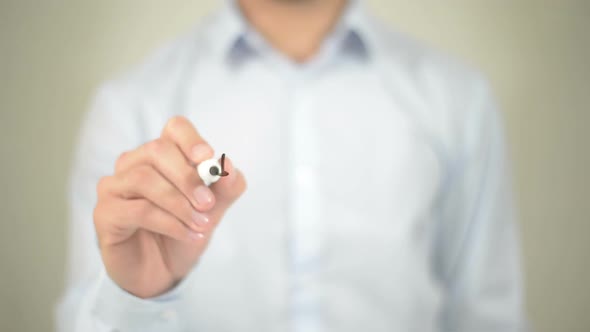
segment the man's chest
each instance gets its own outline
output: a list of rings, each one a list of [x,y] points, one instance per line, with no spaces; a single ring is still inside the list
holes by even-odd
[[[275,228],[277,235],[289,230],[289,220],[296,218],[314,218],[321,224],[313,230],[322,233],[324,242],[336,247],[355,238],[371,245],[391,247],[409,241],[427,241],[413,244],[427,250],[432,210],[440,184],[441,164],[432,145],[412,116],[413,110],[402,106],[382,85],[376,75],[356,73],[314,80],[282,79],[270,76],[251,81],[237,79],[226,84],[225,89],[210,95],[198,94],[191,99],[187,115],[219,154],[226,153],[245,174],[249,185],[241,206],[258,214],[258,224],[249,226],[247,232]]]
[[[235,302],[237,312],[242,297],[254,300],[266,311],[259,315],[268,316],[274,309],[279,317],[294,287],[322,305],[337,308],[341,305],[354,306],[360,323],[373,314],[364,310],[377,305],[391,308],[402,317],[425,311],[424,303],[434,306],[436,294],[429,270],[434,219],[432,215],[439,187],[442,170],[435,150],[411,115],[413,110],[400,106],[373,75],[356,75],[313,81],[282,80],[275,77],[253,81],[226,80],[223,89],[208,87],[203,83],[193,89],[196,93],[188,98],[183,111],[218,154],[225,153],[244,174],[248,183],[248,190],[227,213],[212,240],[207,255],[199,265],[199,272],[194,291],[199,297],[218,296],[212,290],[231,283],[242,295],[224,303]],[[407,285],[401,289],[395,285]]]

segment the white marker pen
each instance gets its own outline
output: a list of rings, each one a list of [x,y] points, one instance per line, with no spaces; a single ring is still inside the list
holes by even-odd
[[[197,171],[200,177],[206,186],[210,186],[212,184],[216,182],[222,177],[229,175],[229,173],[224,170],[225,152],[221,157],[221,162],[214,158],[206,160],[200,163],[197,167]]]

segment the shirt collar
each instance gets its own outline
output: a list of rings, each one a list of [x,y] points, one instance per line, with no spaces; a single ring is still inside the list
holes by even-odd
[[[223,8],[216,19],[212,28],[213,35],[212,46],[216,56],[230,64],[239,63],[256,54],[263,48],[265,43],[254,29],[250,25],[241,12],[235,0],[226,0]],[[343,54],[355,56],[364,59],[370,57],[373,51],[372,32],[370,21],[360,0],[348,0],[347,7],[329,38],[339,43],[339,51]]]

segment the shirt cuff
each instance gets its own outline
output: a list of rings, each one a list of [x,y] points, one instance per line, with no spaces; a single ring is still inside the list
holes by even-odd
[[[170,291],[157,297],[148,299],[141,299],[127,292],[121,288],[103,271],[100,277],[93,310],[94,315],[103,323],[112,328],[122,332],[149,331],[181,331],[183,328],[179,314],[181,307],[181,284]]]

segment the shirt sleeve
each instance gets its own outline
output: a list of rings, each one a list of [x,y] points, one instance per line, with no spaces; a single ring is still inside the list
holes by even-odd
[[[111,83],[106,85],[98,92],[92,107],[84,120],[69,185],[69,203],[70,211],[67,278],[66,289],[57,307],[56,316],[57,332],[97,332],[172,331],[182,330],[177,314],[181,299],[179,287],[164,295],[154,299],[140,299],[118,287],[106,274],[101,260],[92,220],[93,211],[96,201],[96,185],[100,177],[112,174],[115,161],[122,152],[135,148],[141,143],[141,129],[138,120],[133,112],[133,105],[128,101],[129,95],[122,88]]]
[[[463,99],[471,99],[464,107],[467,114],[461,121],[465,124],[461,130],[460,147],[456,159],[452,161],[447,181],[444,186],[439,225],[435,255],[435,270],[445,288],[445,303],[441,318],[441,331],[526,331],[526,321],[523,308],[519,243],[515,220],[505,146],[500,118],[486,83],[482,80],[471,85],[471,91],[463,90]]]

